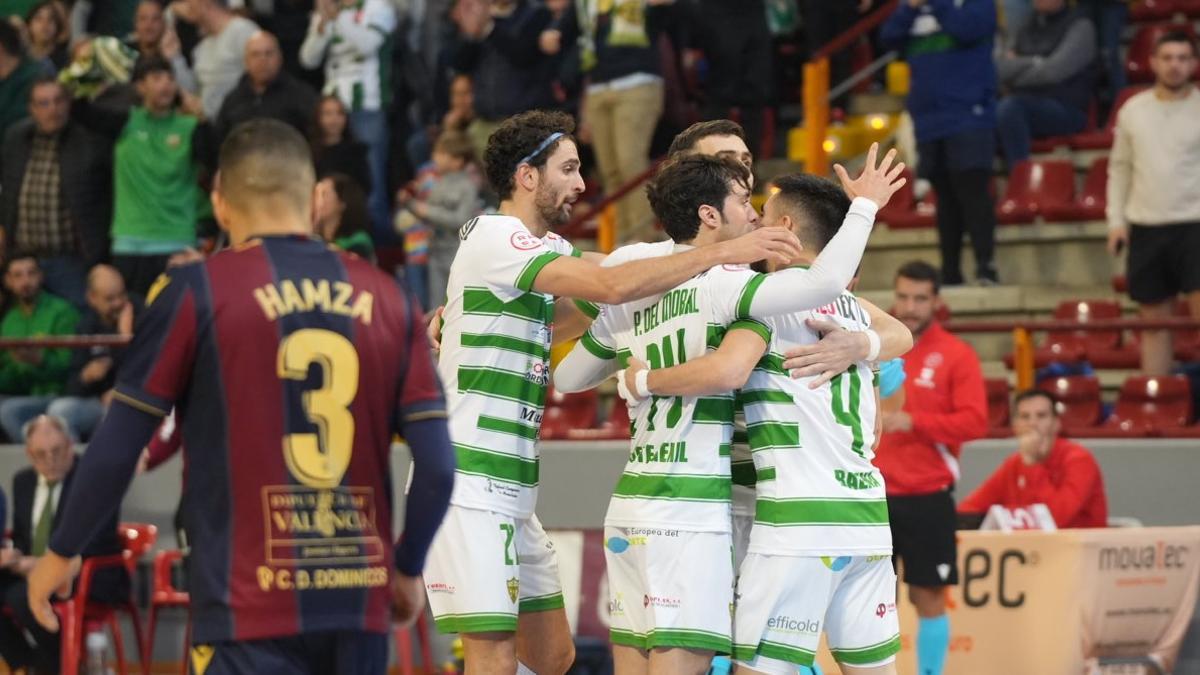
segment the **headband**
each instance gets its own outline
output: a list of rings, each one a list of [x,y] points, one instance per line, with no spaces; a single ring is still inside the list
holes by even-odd
[[[549,136],[533,151],[518,161],[517,166],[521,164],[529,163],[537,156],[547,149],[552,144],[565,136],[563,132],[554,132]]]

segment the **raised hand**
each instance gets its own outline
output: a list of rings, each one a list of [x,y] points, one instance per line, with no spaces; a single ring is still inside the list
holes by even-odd
[[[894,149],[890,150],[881,162],[876,166],[879,143],[873,143],[868,152],[866,164],[858,179],[851,180],[845,168],[839,164],[833,167],[845,191],[851,198],[862,197],[872,200],[881,208],[887,204],[893,194],[901,188],[907,181],[900,176],[905,167],[902,162],[892,165],[898,152]]]
[[[723,262],[727,264],[751,264],[762,260],[766,260],[785,265],[790,263],[800,255],[803,249],[798,239],[788,229],[775,227],[763,227],[744,235],[717,245],[724,247]]]

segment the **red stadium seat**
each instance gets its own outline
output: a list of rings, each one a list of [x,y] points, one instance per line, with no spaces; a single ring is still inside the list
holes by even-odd
[[[1106,331],[1051,331],[1035,351],[1035,366],[1043,367],[1051,363],[1073,363],[1091,359],[1096,355],[1118,350],[1121,334],[1120,330]],[[1071,320],[1082,323],[1097,319],[1113,319],[1122,317],[1120,303],[1114,300],[1069,300],[1059,303],[1053,315],[1054,319]],[[1013,368],[1013,356],[1010,352],[1004,359],[1009,368]]]
[[[1134,22],[1144,22],[1159,21],[1171,18],[1177,10],[1176,0],[1140,0],[1133,3],[1130,9],[1129,19]]]
[[[988,436],[994,438],[1002,438],[1011,436],[1010,418],[1009,388],[1007,379],[1001,378],[986,378],[985,382],[988,410]]]
[[[1126,63],[1127,77],[1131,83],[1146,83],[1154,81],[1154,76],[1150,68],[1150,58],[1156,41],[1164,34],[1171,31],[1181,31],[1192,36],[1193,40],[1196,36],[1195,31],[1191,25],[1186,23],[1158,23],[1140,28],[1135,34],[1128,47]]]
[[[1121,387],[1115,409],[1103,426],[1105,431],[1117,431],[1123,434],[1135,433],[1147,436],[1163,435],[1167,432],[1184,430],[1192,421],[1192,401],[1189,381],[1184,375],[1158,377],[1148,376],[1133,376],[1127,379]]]
[[[548,440],[567,439],[572,429],[592,429],[595,425],[597,414],[597,394],[594,390],[573,394],[563,394],[552,389],[547,392],[546,404],[542,424],[541,438]]]
[[[1072,435],[1074,429],[1094,427],[1101,422],[1102,410],[1099,379],[1095,376],[1080,375],[1046,379],[1038,385],[1040,389],[1051,393],[1057,399],[1059,416],[1063,427],[1068,435]]]
[[[1178,329],[1173,332],[1173,349],[1176,359],[1182,362],[1200,362],[1200,330],[1192,329]],[[1187,318],[1191,316],[1187,301],[1179,299],[1172,309],[1175,316]]]
[[[1105,218],[1108,157],[1100,157],[1093,162],[1086,176],[1083,188],[1072,204],[1062,204],[1052,203],[1043,207],[1042,214],[1047,221],[1066,221],[1070,222],[1100,220]]]
[[[935,227],[936,197],[932,190],[918,203],[915,197],[914,189],[915,177],[911,170],[905,169],[901,174],[906,180],[905,185],[894,195],[886,207],[879,212],[877,220],[886,224],[892,229],[910,229]]]
[[[1113,143],[1117,112],[1132,96],[1145,90],[1146,86],[1132,86],[1122,89],[1115,100],[1106,125],[1103,130],[1088,131],[1072,136],[1070,146],[1075,150],[1101,150],[1111,148]]]
[[[607,419],[596,429],[575,429],[568,432],[568,437],[573,440],[626,440],[630,438],[630,418],[626,404],[618,397],[613,400],[611,409]]]
[[[118,612],[127,613],[133,630],[139,658],[144,654],[142,627],[137,607],[132,595],[126,600],[112,604],[95,602],[87,598],[95,571],[103,569],[124,568],[132,581],[135,575],[135,567],[138,560],[153,547],[157,539],[157,529],[154,525],[134,523],[121,523],[117,532],[124,548],[121,554],[92,557],[83,561],[74,595],[70,599],[55,603],[55,608],[59,615],[61,636],[61,675],[77,675],[84,652],[83,645],[87,632],[84,628],[107,626],[112,634],[117,662],[117,672],[121,675],[128,673]],[[149,663],[142,659],[142,672],[150,673]]]
[[[152,588],[149,605],[145,644],[142,657],[145,664],[151,664],[152,660],[158,614],[160,610],[169,608],[189,610],[190,604],[189,592],[176,589],[172,579],[172,573],[175,566],[182,563],[183,553],[180,549],[158,551],[153,562],[152,581]],[[182,675],[188,675],[188,661],[187,657],[190,647],[192,625],[190,611],[188,611],[183,647]]]
[[[1074,167],[1069,160],[1026,160],[1013,166],[1003,199],[998,202],[996,210],[998,221],[1003,224],[1024,223],[1031,222],[1047,205],[1070,205],[1074,198]]]

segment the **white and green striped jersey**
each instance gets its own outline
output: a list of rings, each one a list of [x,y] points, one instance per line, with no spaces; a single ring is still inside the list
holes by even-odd
[[[606,527],[657,527],[700,532],[728,532],[730,528],[729,452],[732,432],[733,392],[709,397],[651,397],[631,409],[632,437],[628,463],[614,491],[605,520]],[[597,359],[626,361],[631,354],[654,368],[670,367],[699,356],[719,344],[727,326],[750,328],[769,338],[765,325],[749,317],[749,308],[764,277],[744,267],[718,266],[663,294],[621,305],[602,307],[596,320],[578,344]]]
[[[870,327],[870,318],[852,294],[846,291],[832,304],[810,311],[767,319],[773,333],[769,349],[737,396],[745,414],[747,443],[753,455],[753,481],[757,498],[749,551],[757,553],[803,555],[891,555],[892,547],[883,477],[872,464],[876,407],[873,372],[869,363],[859,362],[818,389],[809,389],[810,378],[793,379],[783,367],[783,353],[795,346],[817,342],[821,337],[804,323],[809,318],[830,319],[848,330],[861,331]]]
[[[451,503],[526,518],[534,512],[539,474],[537,443],[549,377],[549,365],[554,297],[531,290],[535,278],[543,267],[562,255],[579,255],[567,241],[551,232],[541,239],[533,235],[519,219],[491,214],[475,218],[460,229],[460,246],[450,270],[438,370],[446,391],[451,436],[457,456],[457,475]]]
[[[397,25],[396,13],[389,0],[360,0],[348,6],[344,4],[334,20],[324,24],[318,13],[313,14],[308,31],[299,53],[301,64],[312,70],[325,62],[325,84],[322,93],[337,96],[349,111],[380,110],[386,107],[389,101],[391,54],[391,36]]]

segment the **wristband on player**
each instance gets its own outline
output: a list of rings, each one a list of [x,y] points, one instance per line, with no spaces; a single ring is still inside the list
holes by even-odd
[[[869,350],[866,359],[869,362],[873,362],[878,359],[881,349],[881,340],[878,334],[873,329],[868,329],[865,331],[869,344]]]
[[[637,395],[643,399],[651,397],[652,394],[648,386],[648,377],[649,371],[646,369],[638,371],[635,375],[635,387]]]

